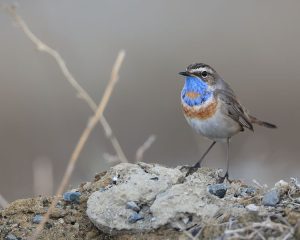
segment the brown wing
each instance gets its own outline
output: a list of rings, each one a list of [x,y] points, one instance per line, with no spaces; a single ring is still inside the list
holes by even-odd
[[[251,122],[251,120],[245,110],[237,100],[235,95],[233,94],[234,93],[229,91],[218,89],[214,91],[214,96],[225,103],[227,107],[227,113],[232,119],[236,121],[240,124],[242,128],[245,127],[253,131],[253,126]]]

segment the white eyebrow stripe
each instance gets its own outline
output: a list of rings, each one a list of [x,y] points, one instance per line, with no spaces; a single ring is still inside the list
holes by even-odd
[[[206,71],[212,74],[213,73],[211,69],[206,67],[199,67],[201,68],[191,69],[189,70],[191,73],[198,72]]]

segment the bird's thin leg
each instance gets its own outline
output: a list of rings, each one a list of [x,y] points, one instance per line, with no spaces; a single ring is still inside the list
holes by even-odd
[[[212,143],[202,156],[198,162],[192,167],[196,168],[200,168],[201,166],[201,164],[203,160],[215,144],[216,142],[217,141],[213,141]]]
[[[215,145],[216,141],[213,141],[212,143],[202,156],[200,159],[194,166],[190,167],[186,175],[187,176],[193,174],[197,169],[201,167],[201,164],[206,155],[207,155],[214,145]]]
[[[226,167],[226,171],[224,176],[223,177],[219,176],[219,180],[218,181],[219,183],[223,183],[225,179],[226,178],[230,183],[229,176],[229,152],[230,138],[227,138],[227,152]]]
[[[229,150],[230,140],[231,139],[227,138],[227,162],[226,166],[227,164],[226,168],[226,172],[224,176],[228,181],[229,175]]]

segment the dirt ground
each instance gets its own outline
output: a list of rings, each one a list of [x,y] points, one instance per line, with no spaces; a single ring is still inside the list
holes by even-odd
[[[87,201],[91,194],[105,188],[107,192],[118,186],[113,179],[114,171],[110,170],[96,175],[91,182],[81,184],[76,190],[81,194],[78,202],[66,201],[61,198],[38,239],[123,239],[127,240],[142,239],[220,239],[300,239],[300,187],[296,179],[292,179],[289,183],[280,180],[272,189],[267,189],[260,185],[249,186],[238,180],[226,182],[227,190],[225,196],[215,195],[207,189],[205,198],[210,198],[214,204],[221,204],[221,210],[212,216],[203,218],[196,212],[186,216],[193,215],[193,221],[184,219],[182,215],[165,224],[154,229],[135,231],[121,231],[113,228],[104,232],[95,227],[86,214],[87,208]],[[5,209],[0,210],[0,239],[14,240],[28,239],[39,224],[33,219],[46,212],[52,201],[52,197],[39,197],[30,199],[21,199],[13,202]],[[208,174],[212,182],[202,183],[208,187],[217,184],[217,170],[205,168],[197,171],[204,176]],[[187,178],[183,179],[172,186],[183,184],[191,179],[197,179],[197,172]],[[134,166],[142,167],[148,166],[153,167],[158,165],[139,164]],[[177,167],[184,175],[186,171],[185,167]],[[276,194],[274,203],[274,196],[268,196],[271,192]]]

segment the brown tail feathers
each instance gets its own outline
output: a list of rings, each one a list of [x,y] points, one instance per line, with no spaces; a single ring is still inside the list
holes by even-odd
[[[271,123],[265,122],[258,119],[252,116],[249,116],[251,120],[251,122],[259,125],[262,126],[269,128],[275,129],[276,127],[277,129],[277,126]]]

